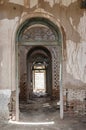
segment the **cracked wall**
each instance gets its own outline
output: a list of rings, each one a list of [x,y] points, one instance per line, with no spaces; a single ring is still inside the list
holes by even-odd
[[[80,0],[34,0],[32,3],[32,0],[26,1],[28,0],[0,0],[0,89],[4,90],[9,89],[13,92],[16,88],[15,81],[15,37],[16,31],[22,21],[31,16],[35,16],[43,14],[42,16],[49,18],[50,18],[51,15],[56,21],[53,22],[59,21],[57,22],[62,26],[63,39],[63,87],[66,88],[79,88],[86,89],[86,44],[86,10],[80,8]],[[3,100],[0,101],[3,102]]]

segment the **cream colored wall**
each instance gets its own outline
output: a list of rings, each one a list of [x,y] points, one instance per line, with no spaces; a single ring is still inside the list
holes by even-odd
[[[0,88],[3,89],[15,88],[15,46],[14,39],[15,35],[14,37],[15,34],[14,34],[16,26],[16,19],[13,20],[13,19],[10,20],[6,18],[7,19],[4,19],[0,20],[0,26],[1,24],[0,29]]]

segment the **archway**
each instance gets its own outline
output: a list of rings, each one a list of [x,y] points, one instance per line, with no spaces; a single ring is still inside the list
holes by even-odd
[[[19,117],[19,100],[18,102],[19,96],[18,89],[20,85],[20,76],[18,72],[20,71],[18,67],[20,67],[19,63],[19,59],[18,52],[20,55],[20,53],[22,49],[20,48],[24,47],[24,50],[23,50],[27,56],[28,61],[30,61],[31,52],[29,52],[35,49],[36,55],[38,57],[44,56],[45,57],[49,56],[50,54],[48,53],[52,52],[53,59],[52,64],[53,62],[52,69],[53,67],[53,72],[50,77],[49,79],[47,75],[47,79],[51,81],[51,86],[55,87],[55,88],[59,87],[60,93],[60,103],[61,101],[60,108],[60,117],[63,118],[63,106],[62,89],[62,75],[61,68],[62,48],[61,38],[62,38],[60,30],[57,25],[56,25],[52,22],[46,18],[40,17],[35,17],[33,18],[28,19],[23,23],[22,23],[17,32],[16,39],[16,58],[17,59],[16,72],[17,76],[16,81],[16,87],[17,85],[16,92],[16,100],[17,98],[16,107],[16,120],[20,119],[19,118],[18,115]],[[35,61],[33,61],[32,63],[34,66],[33,67],[37,64],[37,67],[40,62],[42,65],[46,66],[47,62],[43,63],[45,61],[44,60],[41,62],[39,61],[38,63]],[[53,89],[49,89],[47,86],[46,90],[51,96],[52,91],[51,90]],[[29,71],[29,77],[32,77],[31,73]],[[30,85],[31,87],[31,81],[29,81]],[[29,99],[28,95],[27,97],[27,101]],[[48,81],[46,85],[50,83]],[[47,55],[47,56],[44,55],[48,54]],[[28,69],[27,69],[27,70],[31,71]],[[31,78],[28,79],[31,80]],[[44,51],[43,53],[41,52]],[[45,53],[47,54],[42,54]],[[43,58],[38,58],[41,59]],[[35,62],[35,65],[34,64],[34,62]],[[30,69],[30,64],[29,67]],[[28,94],[29,96],[29,91]],[[25,49],[26,47],[26,51]],[[46,59],[48,58],[44,58]],[[46,72],[48,72],[47,70]],[[29,88],[31,88],[30,86]],[[48,33],[45,33],[46,32]],[[49,61],[49,58],[48,59]],[[49,86],[50,88],[50,85]]]
[[[27,56],[27,76],[28,82],[27,97],[27,101],[32,97],[33,87],[38,86],[40,85],[38,84],[39,82],[41,86],[41,82],[42,82],[45,89],[45,93],[46,93],[51,96],[52,94],[51,95],[52,91],[52,58],[50,53],[48,49],[42,46],[35,46],[37,47],[32,47],[28,53]],[[36,84],[37,80],[38,82],[36,86]],[[41,77],[40,76],[43,76],[44,74],[44,77]],[[42,78],[44,79],[42,80],[41,78]],[[37,74],[38,76],[36,76]],[[37,79],[38,77],[38,81]]]

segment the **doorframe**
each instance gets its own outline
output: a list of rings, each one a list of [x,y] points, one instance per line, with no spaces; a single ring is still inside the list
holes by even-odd
[[[61,81],[63,81],[62,77],[63,73],[63,37],[61,28],[59,24],[58,25],[58,21],[56,25],[56,22],[53,22],[56,21],[56,19],[54,19],[54,21],[50,20],[52,19],[48,19],[44,17],[44,14],[43,17],[41,17],[42,15],[39,17],[42,18],[43,18],[47,20],[53,24],[55,24],[55,25],[59,30],[60,36],[61,34],[60,45],[61,43],[60,52],[60,74],[58,75],[60,75],[59,79],[60,91],[60,117],[62,120],[64,115],[63,106],[63,82]],[[23,22],[24,23],[20,25],[16,33],[16,39],[15,44],[16,42],[15,47],[15,66],[16,64],[15,71],[15,77],[16,91],[16,121],[19,121],[19,68],[18,57],[19,43],[18,39],[19,33],[20,32],[22,27],[23,27],[26,22],[27,24],[27,19]],[[32,18],[34,18],[33,16]]]

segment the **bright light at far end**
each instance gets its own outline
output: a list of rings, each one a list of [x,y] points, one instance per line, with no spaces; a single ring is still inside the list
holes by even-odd
[[[9,120],[9,123],[21,125],[53,125],[54,123],[54,121],[48,122],[22,122],[18,121],[20,122],[16,121]]]

